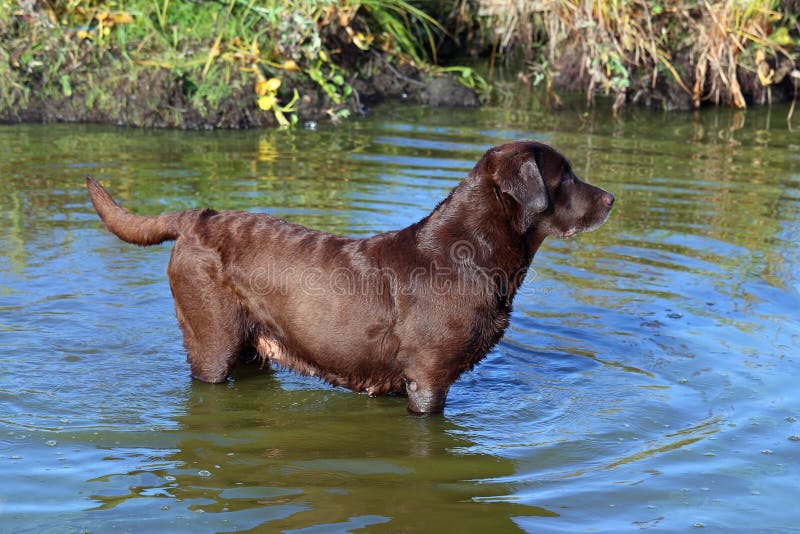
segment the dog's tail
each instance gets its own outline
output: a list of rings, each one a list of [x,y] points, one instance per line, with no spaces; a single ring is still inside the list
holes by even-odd
[[[181,227],[188,217],[197,213],[191,211],[175,212],[150,217],[134,215],[118,205],[107,191],[95,180],[88,175],[86,181],[87,187],[93,206],[105,225],[111,232],[124,241],[143,246],[159,244],[165,241],[177,239],[181,232]]]

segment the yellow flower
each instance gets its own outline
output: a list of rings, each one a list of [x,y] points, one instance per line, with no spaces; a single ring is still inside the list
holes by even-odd
[[[257,95],[262,96],[266,95],[267,91],[267,82],[266,80],[262,78],[257,81],[255,85],[255,91]]]
[[[266,111],[272,109],[277,103],[277,98],[273,95],[263,95],[265,96],[260,96],[257,102],[259,108]]]
[[[266,88],[267,92],[272,93],[276,93],[279,88],[281,84],[281,80],[277,78],[273,77],[266,81]]]
[[[270,95],[274,95],[277,91],[281,84],[281,80],[273,77],[268,80],[266,80],[259,75],[259,79],[257,81],[255,85],[255,91],[257,95],[262,96],[269,94]]]

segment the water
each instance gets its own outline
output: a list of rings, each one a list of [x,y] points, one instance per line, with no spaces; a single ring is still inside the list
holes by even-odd
[[[599,112],[466,111],[382,108],[366,119],[312,131],[187,133],[60,125],[0,127],[0,524],[1,532],[213,532],[466,531],[517,532],[630,531],[638,529],[784,532],[800,530],[800,392],[800,315],[800,135],[786,130],[786,109],[663,115],[636,109],[619,122]],[[424,216],[464,176],[486,148],[511,139],[531,137],[553,143],[570,157],[578,174],[616,194],[614,214],[604,228],[571,241],[546,241],[516,302],[510,330],[484,362],[452,387],[444,417],[409,417],[404,398],[370,398],[290,374],[241,369],[228,384],[214,386],[190,381],[164,270],[171,247],[140,248],[120,242],[100,226],[82,185],[87,172],[104,181],[122,204],[143,215],[199,206],[264,211],[323,230],[361,236],[404,226]]]

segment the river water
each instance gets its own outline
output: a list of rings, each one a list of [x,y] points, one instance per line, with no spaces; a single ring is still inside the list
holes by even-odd
[[[617,532],[647,529],[670,533],[698,529],[762,532],[800,531],[800,205],[800,133],[787,129],[785,108],[669,114],[630,109],[620,121],[599,111],[451,110],[387,107],[341,125],[281,131],[215,132],[145,131],[88,125],[0,126],[0,510],[0,532],[342,532]],[[170,245],[142,248],[120,242],[99,224],[82,185],[87,173],[101,180],[122,204],[141,215],[197,207],[262,211],[326,231],[362,236],[405,226],[429,213],[490,146],[521,137],[553,143],[570,157],[578,175],[615,193],[617,202],[609,222],[601,229],[569,241],[547,241],[534,260],[503,340],[475,370],[453,385],[443,417],[410,417],[403,397],[370,398],[281,371],[271,374],[243,367],[223,386],[191,381],[165,273]]]

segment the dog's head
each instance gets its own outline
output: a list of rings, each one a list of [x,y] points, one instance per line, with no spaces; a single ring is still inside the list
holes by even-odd
[[[574,174],[570,161],[559,152],[546,144],[534,141],[520,141],[506,144],[490,149],[478,163],[474,170],[481,179],[488,180],[496,195],[512,215],[512,224],[517,231],[524,234],[534,229],[546,236],[567,238],[581,232],[594,230],[603,224],[609,215],[614,202],[613,194],[582,181]]]

